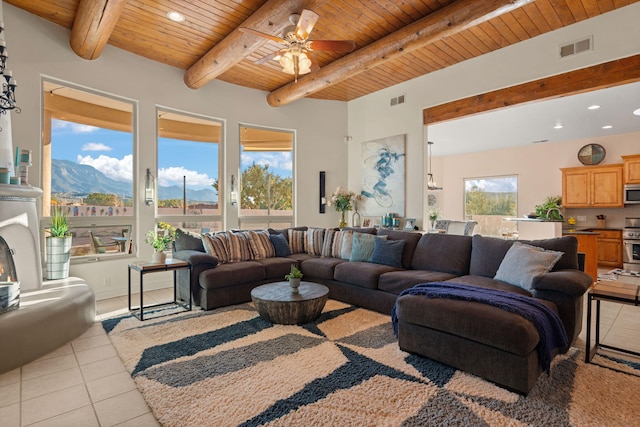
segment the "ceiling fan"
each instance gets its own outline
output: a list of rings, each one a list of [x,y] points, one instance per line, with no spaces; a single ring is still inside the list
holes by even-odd
[[[267,34],[242,26],[238,30],[251,34],[259,36],[283,44],[285,47],[254,62],[260,64],[273,60],[278,60],[285,73],[293,74],[296,82],[299,75],[306,74],[319,68],[308,53],[314,50],[319,51],[350,52],[355,49],[355,42],[350,40],[309,40],[309,35],[320,16],[311,10],[304,9],[301,14],[292,14],[289,18],[292,25],[285,28],[281,37]]]

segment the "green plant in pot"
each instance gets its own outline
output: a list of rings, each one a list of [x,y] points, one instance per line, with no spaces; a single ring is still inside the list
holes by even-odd
[[[69,269],[71,250],[72,237],[69,228],[67,219],[68,217],[67,213],[61,206],[55,206],[52,211],[50,219],[51,223],[48,230],[49,236],[45,238],[46,270],[46,278],[50,280],[67,278],[69,274]]]
[[[301,277],[302,279],[303,275],[299,269],[294,265],[291,265],[291,269],[289,274],[285,275],[285,279],[288,280],[293,293],[298,293],[298,289],[300,285]]]
[[[562,207],[562,196],[548,196],[542,204],[535,206],[535,212],[538,218],[552,220],[564,220],[560,210]]]
[[[159,222],[157,231],[152,230],[148,231],[145,237],[145,242],[151,245],[154,249],[154,253],[152,261],[156,263],[164,263],[166,260],[166,254],[165,252],[169,247],[175,236],[176,228],[164,222]]]

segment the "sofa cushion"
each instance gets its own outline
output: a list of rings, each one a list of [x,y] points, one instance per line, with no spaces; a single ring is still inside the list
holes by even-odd
[[[289,229],[288,232],[288,236],[289,246],[292,254],[301,253],[305,253],[305,239],[306,231],[304,231]]]
[[[265,275],[265,279],[275,279],[283,281],[286,280],[284,276],[290,273],[291,265],[295,265],[298,263],[294,260],[289,258],[277,257],[273,257],[269,258],[265,258],[254,261],[261,264],[264,268]]]
[[[340,258],[347,260],[349,260],[351,254],[353,241],[353,237],[354,233],[352,232],[347,232],[342,235],[342,241],[340,253]]]
[[[203,236],[203,245],[206,253],[210,255],[215,256],[218,260],[220,264],[229,263],[229,244],[228,237],[226,232],[222,232],[214,234],[205,233]]]
[[[416,247],[423,234],[398,230],[380,229],[377,236],[387,236],[387,240],[404,240],[405,244],[402,256],[402,266],[406,269],[410,269]]]
[[[265,279],[265,267],[257,261],[244,261],[242,262],[229,263],[219,265],[212,269],[204,271],[200,274],[199,281],[200,287],[208,290],[261,281]]]
[[[566,269],[579,269],[578,264],[578,242],[576,236],[564,236],[561,237],[539,240],[522,241],[522,243],[527,243],[531,245],[540,247],[549,250],[564,252],[562,256],[554,266],[551,271],[556,271]]]
[[[338,258],[321,257],[323,258],[312,258],[301,261],[301,270],[306,279],[313,278],[313,279],[332,280],[334,279],[334,274],[335,266],[342,263],[348,262],[348,261]]]
[[[369,263],[370,262],[343,262],[335,266],[334,275],[334,280],[348,284],[370,289],[378,289],[378,278],[384,273],[398,270],[398,268],[385,265]]]
[[[404,247],[406,244],[406,240],[388,240],[378,239],[374,241],[374,249],[370,259],[371,263],[386,265],[393,267],[402,267],[402,258]]]
[[[196,233],[194,233],[178,228],[176,231],[174,243],[174,250],[178,251],[187,250],[193,250],[203,252],[205,252],[202,236]]]
[[[288,242],[284,234],[277,233],[275,234],[270,234],[269,238],[271,242],[274,247],[275,253],[277,257],[286,257],[291,255],[291,251],[289,247]]]
[[[338,230],[330,228],[325,230],[325,231],[321,253],[321,257],[332,257],[332,247],[334,240],[334,238]]]
[[[378,288],[381,290],[392,293],[397,295],[402,291],[418,284],[439,281],[444,281],[456,277],[454,274],[448,273],[420,270],[405,270],[401,271],[394,271],[382,274],[379,279]]]
[[[335,258],[341,258],[343,244],[345,235],[352,235],[353,231],[341,230],[335,233],[332,246],[331,252],[331,256]]]
[[[305,234],[305,249],[308,254],[313,255],[321,255],[322,251],[325,229],[319,228],[309,228]]]
[[[352,247],[349,259],[349,261],[353,262],[360,261],[369,261],[373,253],[374,247],[374,239],[387,239],[387,236],[377,236],[363,233],[355,232],[353,235]]]
[[[532,294],[523,288],[490,278],[485,276],[465,275],[446,280],[448,282],[453,282],[462,284],[471,285],[492,289],[495,289],[510,292],[522,295],[531,296]]]
[[[506,282],[520,287],[531,292],[531,287],[534,277],[549,272],[558,261],[563,254],[563,252],[547,250],[519,242],[514,242],[510,249],[508,250],[497,271],[494,279]]]
[[[229,244],[229,262],[233,262],[246,261],[251,260],[253,256],[250,248],[249,241],[249,231],[243,231],[241,232],[231,232],[227,233],[228,240]]]
[[[472,249],[472,238],[469,236],[464,236],[435,233],[429,233],[423,235],[417,245],[411,265],[411,269],[444,272],[453,274],[460,276],[468,274]]]
[[[248,231],[248,240],[253,260],[259,260],[265,258],[275,257],[275,248],[271,242],[269,233],[266,231]]]

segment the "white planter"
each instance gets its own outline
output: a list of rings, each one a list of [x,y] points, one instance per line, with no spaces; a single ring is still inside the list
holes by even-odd
[[[49,237],[46,237],[46,250],[45,254],[46,258],[46,279],[50,280],[67,278],[69,275],[69,270],[72,236],[62,237]]]
[[[293,279],[289,279],[289,284],[292,289],[292,293],[298,293],[298,287],[299,289],[301,279],[299,278],[291,278]]]
[[[158,264],[164,264],[166,260],[166,253],[162,251],[155,251],[153,254],[152,258],[152,262]]]

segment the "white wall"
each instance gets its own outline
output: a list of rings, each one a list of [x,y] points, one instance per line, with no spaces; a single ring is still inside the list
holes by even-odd
[[[423,127],[422,110],[427,107],[541,78],[640,53],[640,2],[567,27],[531,39],[374,93],[349,102],[349,134],[353,139],[349,146],[349,189],[359,191],[361,181],[360,166],[360,146],[361,142],[397,134],[407,134],[407,187],[406,217],[422,218],[426,212],[424,191],[427,131]],[[448,200],[463,198],[457,189],[449,187],[453,167],[460,169],[454,162],[438,158],[437,145],[433,149],[433,170],[436,177],[447,176],[441,196]],[[557,54],[559,45],[590,35],[594,37],[594,51],[562,59]],[[504,174],[506,169],[514,170],[515,166],[506,168],[504,159],[499,162],[488,155],[483,163],[483,174],[494,175]],[[401,94],[406,94],[406,103],[399,106],[390,107],[389,99]],[[450,211],[454,205],[447,202],[443,214],[447,217],[458,215],[458,211]],[[520,156],[521,151],[510,152],[515,157]],[[542,192],[553,193],[553,187]],[[572,150],[569,159],[576,158]]]
[[[268,107],[265,92],[248,89],[216,80],[197,90],[188,89],[183,82],[184,71],[136,56],[108,45],[99,59],[89,62],[76,56],[69,47],[70,31],[4,3],[7,47],[10,54],[8,65],[19,84],[16,95],[22,114],[13,114],[13,144],[33,151],[34,162],[29,172],[31,184],[41,186],[41,76],[48,76],[134,100],[138,106],[137,161],[134,165],[138,185],[137,192],[141,194],[145,168],[156,169],[156,132],[155,107],[159,105],[226,120],[226,182],[232,173],[236,174],[239,166],[238,127],[240,123],[297,130],[296,158],[296,220],[298,224],[320,226],[335,226],[339,218],[335,211],[328,209],[326,214],[318,214],[318,171],[326,170],[327,190],[347,182],[347,152],[344,138],[347,132],[347,107],[345,102],[304,99],[279,108]],[[127,264],[136,259],[123,259],[71,266],[71,274],[87,280],[100,298],[126,293]],[[153,228],[155,208],[140,202],[136,207],[138,213],[136,241],[141,242],[146,231]],[[140,259],[151,259],[152,248],[144,243],[138,245]],[[237,213],[229,210],[227,226],[232,227],[237,219]],[[149,275],[149,284],[156,280],[155,275]]]

